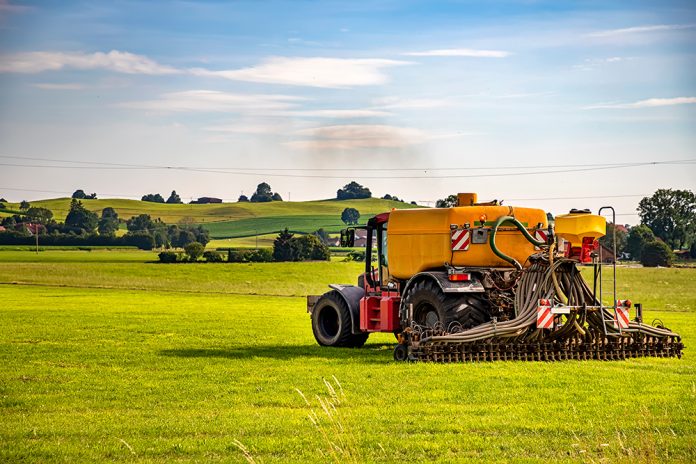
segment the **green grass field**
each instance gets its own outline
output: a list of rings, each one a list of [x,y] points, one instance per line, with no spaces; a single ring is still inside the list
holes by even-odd
[[[1,251],[0,262],[0,462],[248,462],[454,462],[695,462],[696,454],[696,360],[692,353],[696,331],[696,269],[619,269],[620,293],[645,304],[646,320],[656,316],[683,335],[687,348],[683,359],[641,359],[617,362],[500,363],[443,365],[394,363],[392,359],[393,335],[374,335],[363,349],[334,349],[318,347],[313,339],[303,295],[323,292],[328,282],[352,283],[362,267],[361,263],[203,264],[164,265],[153,263],[156,253],[129,251],[48,251],[37,254],[24,251]],[[326,416],[319,401],[331,396],[323,380],[332,384],[341,403]],[[330,452],[329,442],[341,444],[341,451]],[[239,448],[240,444],[248,450],[248,459]],[[309,420],[314,411],[318,426]]]
[[[310,233],[322,227],[328,231],[337,232],[345,226],[340,219],[341,212],[348,207],[357,209],[361,214],[362,223],[374,215],[396,208],[414,208],[411,204],[371,198],[359,200],[325,200],[301,202],[233,203],[199,205],[195,204],[165,204],[122,199],[81,200],[86,208],[99,214],[105,207],[113,207],[123,220],[139,214],[148,214],[167,223],[177,223],[185,218],[189,218],[195,222],[204,225],[211,233],[211,238],[224,238],[243,237],[276,233],[286,227],[294,231]],[[62,221],[69,211],[70,199],[65,198],[31,201],[32,206],[48,208],[54,213],[54,217]],[[19,204],[7,203],[9,209],[19,209]]]

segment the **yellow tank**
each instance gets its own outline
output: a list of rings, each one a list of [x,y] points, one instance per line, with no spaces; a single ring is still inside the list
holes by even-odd
[[[390,275],[399,279],[407,279],[419,272],[443,267],[444,263],[449,263],[455,266],[509,268],[513,266],[495,255],[490,247],[488,239],[493,223],[501,216],[514,216],[533,235],[537,228],[547,229],[547,217],[544,210],[520,207],[472,205],[447,208],[396,210],[390,213],[387,232],[388,237],[387,256]],[[527,241],[519,230],[512,226],[504,225],[498,228],[496,243],[500,251],[514,258],[520,263],[525,263],[528,257],[536,251],[533,244]],[[471,243],[467,250],[453,251],[451,235],[454,226],[461,229],[468,224],[471,234]]]
[[[568,214],[555,216],[555,231],[557,235],[571,242],[572,246],[582,246],[583,238],[589,238],[596,239],[605,235],[606,229],[606,219],[602,216],[586,213],[572,213]]]

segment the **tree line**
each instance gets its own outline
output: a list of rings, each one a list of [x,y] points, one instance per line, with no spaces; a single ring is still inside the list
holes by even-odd
[[[191,242],[208,243],[209,239],[208,231],[199,225],[186,224],[168,225],[159,219],[153,219],[147,214],[142,214],[123,221],[113,207],[104,208],[100,215],[85,208],[81,201],[73,198],[68,212],[63,222],[56,221],[52,211],[46,208],[32,206],[27,202],[21,205],[22,214],[17,214],[4,218],[1,225],[7,230],[0,232],[0,244],[10,245],[33,244],[33,234],[38,233],[42,244],[49,245],[135,246],[141,249],[183,247]],[[126,226],[127,234],[117,238],[116,233],[123,222]]]

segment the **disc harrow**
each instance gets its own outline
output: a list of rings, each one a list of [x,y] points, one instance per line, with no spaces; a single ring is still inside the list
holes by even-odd
[[[432,327],[424,327],[413,323],[405,331],[404,338],[408,348],[408,359],[415,361],[436,362],[475,362],[508,360],[517,361],[610,360],[619,360],[642,357],[681,357],[684,346],[679,335],[662,326],[654,327],[635,320],[622,329],[611,323],[615,315],[599,302],[580,274],[575,261],[568,259],[549,260],[547,255],[536,255],[531,266],[524,270],[515,293],[516,318],[501,322],[494,320],[467,330],[456,324],[446,328],[439,324]],[[545,299],[569,308],[567,314],[555,315],[554,327],[550,329],[537,329],[537,309],[540,300]]]

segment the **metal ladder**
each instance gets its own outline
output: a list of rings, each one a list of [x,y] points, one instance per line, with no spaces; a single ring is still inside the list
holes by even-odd
[[[608,336],[613,336],[617,334],[609,333],[607,329],[607,323],[611,324],[614,328],[618,329],[618,335],[623,332],[617,318],[617,308],[618,301],[616,295],[616,262],[617,258],[616,251],[616,214],[614,208],[610,206],[604,206],[599,209],[598,213],[601,217],[603,210],[611,210],[612,215],[613,255],[613,261],[612,265],[613,273],[613,290],[612,299],[613,305],[612,310],[613,318],[609,319],[605,317],[603,299],[602,270],[604,265],[603,260],[603,248],[600,244],[599,252],[598,273],[595,269],[595,289],[597,277],[599,279],[599,296],[600,314],[602,321],[603,333]]]

